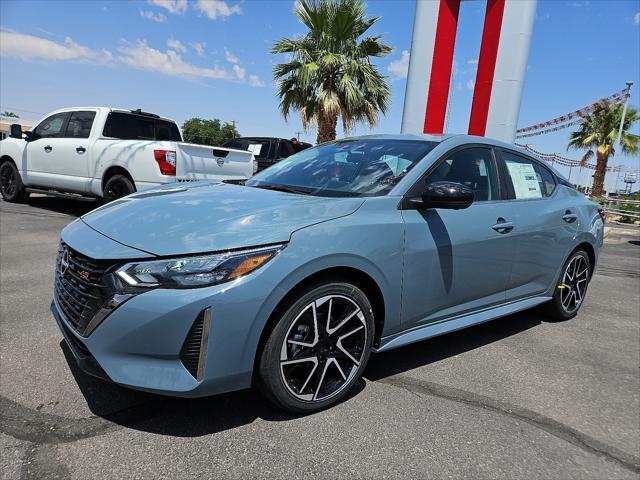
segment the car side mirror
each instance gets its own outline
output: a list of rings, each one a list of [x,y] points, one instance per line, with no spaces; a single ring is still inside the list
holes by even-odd
[[[441,181],[427,184],[416,206],[422,209],[430,208],[453,209],[464,209],[469,207],[474,201],[474,191],[467,186],[460,183],[445,181]]]
[[[10,127],[10,135],[8,135],[12,138],[21,139],[23,138],[22,126],[19,124],[11,124]]]

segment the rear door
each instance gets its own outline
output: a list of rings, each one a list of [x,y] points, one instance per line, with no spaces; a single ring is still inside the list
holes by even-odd
[[[409,328],[430,323],[503,303],[514,250],[514,244],[508,206],[502,199],[502,188],[499,182],[497,165],[491,148],[483,145],[453,150],[438,161],[422,180],[410,190],[410,196],[419,195],[426,184],[438,181],[449,181],[462,183],[474,189],[476,199],[469,208],[461,210],[435,209],[402,211],[405,227],[405,249],[403,279],[403,326]]]
[[[500,148],[498,154],[500,167],[507,181],[509,209],[515,226],[512,235],[515,242],[515,254],[507,286],[506,295],[507,302],[539,294],[548,289],[561,265],[579,227],[579,218],[572,204],[572,198],[559,188],[554,174],[540,162],[515,152]]]

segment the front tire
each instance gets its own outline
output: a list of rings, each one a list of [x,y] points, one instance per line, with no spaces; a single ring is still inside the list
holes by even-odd
[[[135,186],[131,180],[126,176],[121,174],[117,174],[110,177],[105,184],[103,191],[103,198],[104,204],[128,195],[136,191]]]
[[[28,192],[26,192],[16,165],[11,160],[6,160],[0,164],[0,193],[5,201],[15,203],[24,202],[29,196]]]
[[[365,294],[357,286],[337,280],[317,283],[296,296],[283,312],[266,342],[260,359],[258,385],[262,392],[276,405],[286,410],[297,413],[310,413],[329,407],[339,402],[349,391],[361,376],[369,358],[373,341],[375,324],[371,305]]]
[[[557,321],[562,321],[570,319],[576,316],[583,302],[586,295],[587,289],[591,276],[591,264],[589,256],[586,251],[581,249],[572,253],[563,266],[560,277],[553,296],[552,300],[545,305],[546,312],[548,316]]]

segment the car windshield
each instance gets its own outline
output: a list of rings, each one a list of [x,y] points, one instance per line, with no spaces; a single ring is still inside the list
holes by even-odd
[[[437,145],[437,142],[416,140],[352,139],[333,142],[304,150],[285,159],[256,175],[246,182],[247,186],[280,190],[320,196],[374,196],[385,195],[418,162]]]

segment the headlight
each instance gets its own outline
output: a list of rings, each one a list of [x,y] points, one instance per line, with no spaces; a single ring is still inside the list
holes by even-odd
[[[204,287],[226,282],[243,276],[257,269],[266,263],[283,249],[285,245],[278,245],[268,247],[239,251],[207,255],[201,255],[163,260],[135,262],[124,265],[115,272],[118,277],[125,282],[127,286],[145,288],[185,288]]]

